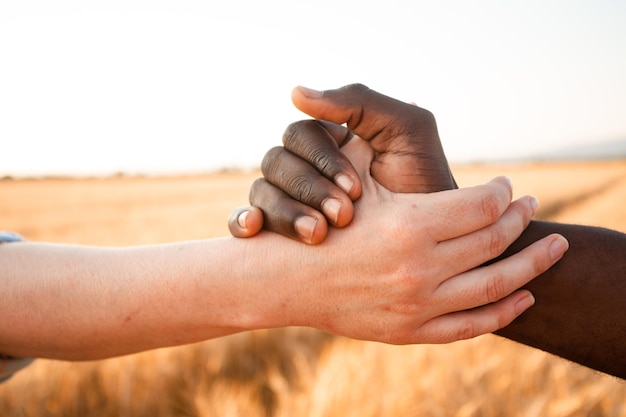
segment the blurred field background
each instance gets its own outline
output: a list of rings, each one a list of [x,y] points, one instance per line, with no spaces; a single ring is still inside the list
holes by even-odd
[[[158,350],[104,361],[77,363],[39,360],[0,387],[0,416],[221,416],[343,416],[485,416],[626,416],[626,382],[616,379],[492,335],[447,345],[395,346],[344,339],[310,329],[292,328],[246,333],[193,345]],[[12,180],[0,180],[0,212],[3,229],[17,231],[32,240],[104,245],[132,245],[222,236],[227,234],[226,221],[230,209],[247,203],[247,190],[258,173],[219,173],[200,176],[172,178],[135,178]],[[516,195],[532,194],[540,199],[539,218],[565,222],[591,224],[626,231],[626,161],[457,166],[453,170],[461,187],[480,183],[503,173],[512,178]]]

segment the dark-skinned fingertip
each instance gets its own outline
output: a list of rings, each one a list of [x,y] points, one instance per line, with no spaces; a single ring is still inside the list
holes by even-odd
[[[317,222],[317,218],[310,216],[304,215],[306,216],[301,216],[295,220],[294,225],[294,229],[303,240],[307,243],[311,243]]]
[[[334,224],[338,223],[339,216],[342,206],[342,202],[335,198],[328,198],[323,201],[321,206],[324,213],[330,221]]]
[[[345,174],[340,174],[336,176],[335,181],[338,186],[345,192],[349,195],[354,185],[354,180],[349,176]]]

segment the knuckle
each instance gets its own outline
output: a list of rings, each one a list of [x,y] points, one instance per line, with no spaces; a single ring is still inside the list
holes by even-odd
[[[477,336],[477,332],[476,327],[472,321],[467,320],[458,328],[456,336],[456,340],[465,340],[470,339]]]
[[[409,108],[414,116],[415,114],[414,118],[417,122],[412,123],[413,128],[419,133],[431,135],[438,138],[438,130],[435,116],[432,112],[426,109],[411,105]]]
[[[322,125],[317,120],[304,120],[299,122],[293,123],[287,128],[283,137],[283,142],[285,149],[299,156],[305,160],[319,171],[329,177],[334,176],[337,172],[341,172],[343,167],[343,160],[342,155],[333,139],[329,135]]]
[[[436,126],[436,119],[434,115],[431,111],[428,110],[423,108],[419,108],[421,115],[420,120],[427,126]]]
[[[548,256],[546,252],[542,252],[534,255],[531,264],[531,269],[528,274],[533,278],[541,274],[547,270],[551,265],[551,261]]]
[[[299,128],[303,121],[297,121],[289,124],[285,130],[283,134],[283,143],[286,147],[289,143],[290,145],[294,139],[294,138],[299,130]]]
[[[318,125],[315,120],[301,120],[292,123],[286,128],[283,134],[283,143],[286,149],[293,151],[294,153],[302,147],[303,143],[303,138],[306,137],[306,132],[312,128],[316,128]]]
[[[483,216],[488,220],[490,224],[495,223],[499,219],[500,215],[500,202],[496,194],[490,193],[482,197],[481,204],[481,208]]]
[[[283,155],[284,147],[276,146],[267,151],[263,158],[261,165],[261,170],[264,176],[268,178],[271,182],[276,175],[280,165],[280,160],[282,153]]]
[[[489,251],[490,258],[492,259],[498,256],[504,252],[508,245],[507,233],[502,228],[495,227],[490,234]]]
[[[368,87],[363,84],[359,83],[355,83],[344,86],[340,89],[349,93],[361,93],[366,92],[370,90]]]
[[[506,295],[505,280],[501,274],[496,273],[489,277],[486,283],[485,292],[487,302],[490,303],[496,302]]]
[[[263,194],[263,191],[262,191],[266,184],[266,180],[263,178],[257,178],[252,184],[250,188],[249,195],[249,200],[250,204],[255,205],[258,200],[258,196]]]
[[[316,148],[312,149],[308,156],[309,156],[310,162],[321,172],[336,171],[335,166],[338,162],[342,162],[338,158],[334,158],[324,149]]]
[[[266,181],[264,178],[260,177],[256,179],[255,179],[251,186],[251,189],[255,190],[260,188],[263,187],[266,182]]]
[[[305,203],[313,199],[313,184],[310,178],[306,176],[300,175],[296,175],[291,178],[287,179],[286,183],[286,187],[290,195],[297,200]]]

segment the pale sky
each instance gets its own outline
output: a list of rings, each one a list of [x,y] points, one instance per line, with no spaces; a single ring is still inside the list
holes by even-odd
[[[356,81],[398,99],[415,102],[435,113],[445,151],[452,162],[520,157],[566,146],[626,138],[626,1],[362,1],[136,1],[30,1],[0,2],[0,175],[70,175],[127,173],[173,173],[207,171],[224,167],[256,167],[267,149],[280,144],[283,130],[290,122],[307,117],[293,109],[289,91],[298,84],[318,89],[331,89]]]

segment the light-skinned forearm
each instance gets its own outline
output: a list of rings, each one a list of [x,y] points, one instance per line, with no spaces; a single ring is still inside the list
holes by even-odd
[[[602,228],[533,221],[526,231],[507,251],[505,255],[514,253],[536,240],[550,233],[559,233],[566,237],[570,244],[569,251],[559,263],[526,286],[536,298],[536,304],[511,324],[496,333],[511,339],[552,353],[590,367],[626,379],[626,234]]]
[[[31,243],[17,243],[3,246],[0,255],[2,290],[0,306],[0,352],[16,356],[29,356],[76,360],[94,359],[136,352],[148,349],[194,342],[257,327],[274,326],[263,314],[271,309],[271,297],[265,297],[265,281],[276,282],[278,273],[288,277],[294,272],[280,245],[284,243],[296,250],[301,250],[288,240],[267,234],[259,239],[244,241],[230,238],[128,248],[102,248]],[[277,263],[282,267],[270,270]]]

